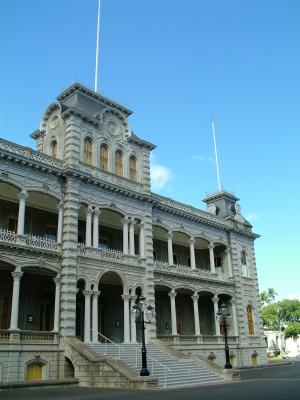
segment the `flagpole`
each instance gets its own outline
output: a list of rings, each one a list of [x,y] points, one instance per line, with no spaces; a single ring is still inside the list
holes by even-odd
[[[95,92],[97,92],[98,86],[98,73],[99,55],[99,45],[100,27],[100,18],[101,4],[101,0],[98,0],[98,14],[97,25],[97,29],[96,48],[96,53],[95,78]]]
[[[217,172],[218,186],[218,190],[221,191],[220,175],[219,172],[219,165],[217,151],[216,139],[215,130],[214,120],[212,118],[212,129],[213,133],[214,147],[215,152],[216,166]]]

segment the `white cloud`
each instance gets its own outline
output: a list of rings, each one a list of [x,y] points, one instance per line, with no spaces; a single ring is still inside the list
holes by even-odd
[[[293,293],[289,294],[287,298],[290,300],[294,300],[295,299],[300,300],[300,293]]]
[[[261,216],[257,213],[250,213],[244,218],[250,222],[252,222],[259,219],[260,217]]]
[[[151,181],[152,189],[156,190],[159,189],[163,189],[171,179],[173,175],[170,169],[164,166],[155,163],[151,163]]]

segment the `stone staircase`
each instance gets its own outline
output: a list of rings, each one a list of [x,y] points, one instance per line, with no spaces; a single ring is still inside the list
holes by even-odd
[[[178,360],[152,344],[147,344],[147,362],[149,371],[151,376],[159,380],[159,387],[177,387],[201,385],[226,382],[217,374],[208,370],[208,369],[192,360]],[[120,344],[120,346],[112,343],[99,343],[97,344],[88,344],[88,347],[98,354],[119,359],[125,363],[130,368],[138,373],[141,368],[141,344]]]

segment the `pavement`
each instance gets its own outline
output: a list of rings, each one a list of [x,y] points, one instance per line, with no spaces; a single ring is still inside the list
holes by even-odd
[[[182,400],[261,400],[296,400],[300,399],[300,362],[295,362],[291,364],[274,367],[258,368],[241,371],[241,382],[228,383],[208,386],[199,386],[191,388],[161,389],[142,391],[76,387],[36,388],[16,389],[0,391],[0,400],[91,400]]]

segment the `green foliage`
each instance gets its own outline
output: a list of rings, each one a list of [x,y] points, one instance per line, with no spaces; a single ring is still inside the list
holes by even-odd
[[[276,303],[270,304],[262,308],[262,315],[263,323],[266,328],[283,331],[285,332],[285,338],[297,336],[300,332],[300,301],[295,299],[296,300],[290,300],[286,299]]]
[[[300,322],[289,322],[287,325],[286,329],[285,327],[285,338],[292,338],[296,339],[300,333]]]
[[[277,295],[277,293],[274,288],[268,288],[268,290],[260,293],[260,298],[261,306],[266,306],[264,305],[268,304],[272,303]]]

